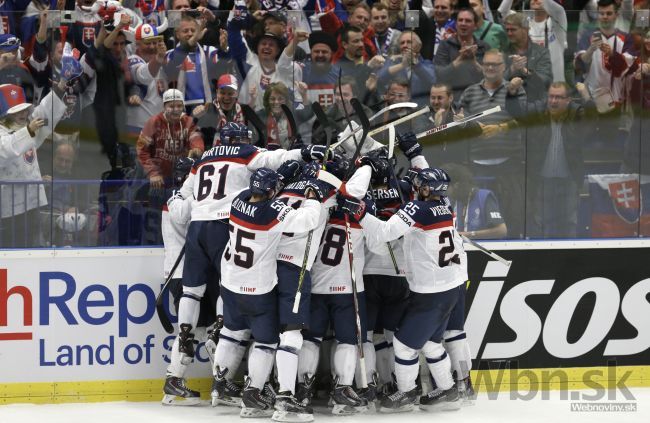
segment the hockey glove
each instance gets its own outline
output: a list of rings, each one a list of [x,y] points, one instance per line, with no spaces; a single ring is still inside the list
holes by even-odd
[[[306,198],[310,199],[314,199],[320,202],[325,198],[326,192],[325,188],[316,180],[307,181],[305,188],[305,192],[304,194]]]
[[[411,160],[415,157],[422,154],[422,148],[413,132],[409,131],[404,133],[397,136],[398,140],[398,146],[408,159]]]
[[[302,148],[301,153],[302,157],[305,162],[309,162],[313,160],[323,161],[329,154],[326,146],[320,145],[310,145]]]
[[[339,210],[349,215],[358,221],[362,220],[366,213],[366,207],[365,202],[354,197],[340,195],[337,200]]]
[[[389,165],[387,159],[380,157],[376,155],[372,156],[369,155],[358,158],[355,164],[358,167],[365,165],[371,166],[373,175],[385,175],[388,171]]]
[[[288,160],[281,165],[277,170],[277,172],[280,176],[282,183],[285,185],[295,180],[301,172],[301,167],[300,163],[296,160]]]

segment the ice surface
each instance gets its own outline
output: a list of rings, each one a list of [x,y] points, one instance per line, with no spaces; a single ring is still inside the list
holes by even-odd
[[[557,423],[565,422],[576,423],[605,423],[650,422],[650,388],[631,388],[635,401],[625,401],[620,392],[616,393],[616,400],[598,402],[598,404],[627,403],[636,403],[636,412],[606,412],[602,411],[584,412],[571,411],[572,400],[561,400],[559,391],[546,392],[550,398],[542,400],[540,392],[534,399],[527,401],[510,399],[509,393],[500,393],[496,399],[491,399],[485,394],[480,394],[474,406],[464,407],[456,412],[445,412],[431,413],[416,411],[411,413],[391,414],[371,413],[357,416],[341,417],[317,413],[314,420],[342,423],[372,423],[390,422],[429,423],[434,421],[448,423],[463,422],[487,423],[522,422]],[[146,423],[196,423],[203,422],[217,423],[247,422],[238,416],[239,409],[220,406],[212,409],[206,401],[195,407],[172,407],[150,402],[113,402],[49,405],[15,404],[0,406],[0,423],[127,423],[131,422]],[[252,421],[270,421],[270,419],[253,419]],[[594,391],[584,391],[593,395]]]

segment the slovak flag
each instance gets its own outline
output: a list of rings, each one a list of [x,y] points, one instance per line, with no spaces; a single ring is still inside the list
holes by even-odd
[[[606,174],[602,175],[589,175],[591,203],[591,233],[593,237],[617,237],[646,236],[650,235],[650,176],[634,174]]]
[[[11,113],[15,113],[29,108],[32,104],[27,103],[24,91],[22,87],[12,84],[2,84],[0,87],[0,117],[3,117]]]

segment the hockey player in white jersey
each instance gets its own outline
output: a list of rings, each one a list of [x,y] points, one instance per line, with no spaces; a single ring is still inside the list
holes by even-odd
[[[309,402],[312,393],[309,388],[313,387],[313,379],[318,363],[320,345],[328,327],[332,326],[337,343],[334,354],[333,372],[335,380],[332,396],[332,414],[353,414],[367,410],[367,401],[359,397],[351,386],[357,369],[357,336],[355,324],[356,317],[351,280],[351,274],[344,216],[337,208],[331,214],[325,228],[312,270],[312,290],[309,326],[299,356],[299,375],[298,400]],[[365,333],[365,301],[362,274],[364,258],[364,237],[358,222],[350,221],[353,251],[353,266],[357,282],[358,300],[358,307],[361,329],[361,342],[366,344]],[[372,172],[371,163],[360,160],[361,166],[345,185],[345,193],[360,199],[365,197]],[[374,369],[374,363],[367,363],[369,369]],[[370,342],[368,347],[373,348]]]
[[[163,209],[161,230],[164,244],[164,277],[168,277],[185,243],[185,239],[191,216],[191,198],[184,199],[175,189]],[[171,350],[170,363],[166,371],[166,381],[163,389],[164,395],[162,403],[166,405],[194,405],[199,403],[199,393],[187,387],[184,375],[188,364],[182,362],[179,349],[179,340],[177,336]],[[215,289],[203,297],[201,301],[196,338],[201,340],[205,338],[205,345],[209,356],[212,360],[218,339],[218,334],[223,324],[223,317],[218,297],[212,297],[219,292]],[[181,257],[179,263],[169,284],[169,290],[172,295],[176,311],[178,315],[178,305],[183,291],[182,280],[183,258]],[[177,160],[173,174],[173,182],[175,187],[180,188],[195,162],[193,158],[184,157]],[[206,328],[213,326],[212,330],[206,332]],[[215,304],[216,306],[216,322],[215,319]]]
[[[221,332],[215,355],[215,374],[220,375],[238,367],[242,356],[238,353],[240,343],[254,337],[255,343],[249,357],[248,374],[241,400],[242,406],[240,416],[245,417],[271,416],[273,409],[272,399],[261,392],[273,366],[274,355],[278,342],[279,326],[276,264],[277,248],[283,233],[290,230],[296,233],[309,232],[317,227],[321,212],[322,191],[318,185],[308,182],[304,189],[304,205],[296,209],[275,198],[280,189],[280,177],[278,173],[267,168],[260,168],[251,175],[249,189],[242,192],[233,200],[230,212],[229,241],[221,262],[221,295],[224,307],[224,326]]]
[[[283,150],[267,151],[249,144],[252,134],[245,125],[230,122],[221,129],[220,137],[222,145],[216,146],[205,152],[195,164],[180,191],[182,198],[193,198],[191,220],[186,239],[185,261],[183,271],[183,293],[179,305],[179,335],[181,359],[188,364],[194,357],[194,333],[199,315],[199,305],[208,285],[218,287],[222,254],[229,237],[228,221],[232,202],[237,195],[248,186],[251,173],[260,167],[278,168],[285,160],[322,159],[326,153],[325,146],[308,146],[298,150],[287,151]],[[231,383],[232,375],[216,374],[212,392],[214,405],[227,389],[231,391],[229,397],[238,395],[237,387]],[[233,402],[226,398],[226,402]]]
[[[364,211],[364,204],[350,197],[342,207],[359,220],[366,234],[379,242],[391,241],[403,236],[407,278],[411,292],[406,312],[394,337],[395,371],[398,390],[381,401],[381,411],[386,412],[408,411],[413,409],[419,394],[415,383],[419,368],[418,354],[420,350],[424,353],[430,371],[437,386],[435,390],[420,398],[420,408],[427,410],[436,409],[457,409],[460,405],[459,396],[452,377],[450,360],[441,343],[451,312],[457,302],[467,278],[467,260],[461,239],[454,227],[453,212],[443,199],[450,180],[448,176],[442,169],[427,168],[420,171],[413,182],[418,194],[418,200],[410,201],[385,223]]]
[[[191,206],[191,198],[184,198],[175,190],[163,208],[161,223],[161,229],[164,246],[164,278],[168,277],[185,243],[185,239],[190,220]],[[163,390],[164,394],[162,403],[166,405],[194,405],[199,403],[200,395],[198,391],[194,391],[187,387],[184,375],[188,364],[181,361],[179,346],[180,341],[177,336],[171,350],[170,362],[166,372],[166,379]],[[180,187],[194,164],[194,160],[190,158],[181,158],[176,162],[173,177],[175,186]],[[175,310],[178,311],[178,304],[182,291],[182,258],[169,284],[169,291],[173,294]]]
[[[311,278],[310,271],[318,251],[317,242],[321,239],[329,214],[329,208],[336,205],[336,191],[332,186],[316,179],[316,174],[321,165],[317,162],[312,162],[305,165],[297,181],[291,181],[288,176],[283,179],[284,186],[278,197],[282,201],[295,208],[304,207],[305,201],[304,192],[307,184],[314,183],[321,185],[324,196],[318,226],[310,233],[284,233],[278,247],[277,263],[278,283],[278,307],[280,323],[280,342],[276,355],[276,359],[279,387],[275,403],[275,411],[272,417],[273,421],[313,421],[313,412],[312,407],[295,399],[295,389],[298,366],[298,358],[303,342],[302,331],[309,328],[309,310],[311,290]],[[302,270],[304,274],[300,287],[299,307],[294,311],[294,304]],[[299,168],[299,163],[286,162],[281,168]],[[305,258],[306,247],[309,242],[309,254]]]
[[[365,254],[365,264],[363,272],[367,306],[368,340],[374,342],[376,368],[379,381],[372,381],[370,388],[383,386],[382,392],[392,392],[393,388],[394,358],[392,343],[394,333],[405,310],[409,293],[408,284],[405,277],[405,267],[402,240],[398,239],[388,243],[378,244],[379,253],[367,247]],[[377,207],[377,217],[384,222],[395,214],[401,205],[400,195],[405,198],[409,198],[411,187],[409,183],[392,180],[388,165],[373,173],[369,192]],[[377,397],[371,388],[366,393],[368,401],[372,401]],[[368,154],[387,157],[386,151],[380,149]]]

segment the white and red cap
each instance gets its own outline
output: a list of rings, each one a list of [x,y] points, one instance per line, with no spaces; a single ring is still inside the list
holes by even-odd
[[[217,86],[219,89],[224,88],[231,88],[236,91],[238,90],[238,83],[237,79],[234,75],[230,74],[225,74],[221,76],[220,76],[217,83]]]
[[[145,23],[138,26],[135,31],[135,40],[140,41],[150,39],[154,39],[160,37],[158,33],[157,28],[151,25]]]
[[[0,87],[0,117],[4,117],[8,114],[17,113],[30,107],[33,105],[26,101],[26,97],[23,88],[13,84],[2,84]]]
[[[184,98],[183,94],[180,90],[174,89],[167,89],[163,94],[163,104],[172,101],[182,101],[184,104]]]

